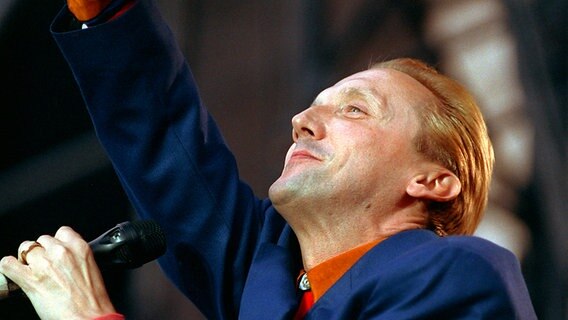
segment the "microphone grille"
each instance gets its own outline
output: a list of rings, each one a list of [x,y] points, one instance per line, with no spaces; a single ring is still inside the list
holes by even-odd
[[[140,247],[140,260],[144,260],[142,264],[155,259],[165,253],[166,249],[166,238],[159,224],[152,220],[138,220],[131,222],[130,225],[137,235],[140,242],[139,249]]]

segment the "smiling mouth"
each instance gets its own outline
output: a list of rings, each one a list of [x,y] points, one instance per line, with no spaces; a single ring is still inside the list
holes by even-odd
[[[298,151],[294,151],[292,154],[291,159],[303,159],[318,160],[322,160],[312,154],[304,150],[300,150]]]

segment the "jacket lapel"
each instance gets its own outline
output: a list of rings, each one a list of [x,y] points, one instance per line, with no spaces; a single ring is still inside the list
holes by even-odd
[[[268,242],[261,244],[253,260],[247,279],[242,298],[239,319],[291,319],[299,306],[300,295],[296,287],[296,279],[302,267],[301,256],[297,239],[290,227],[286,225],[276,244]]]
[[[305,319],[312,319],[316,317],[319,319],[336,319],[338,306],[345,305],[349,299],[353,290],[360,290],[358,287],[368,279],[373,278],[380,279],[383,266],[422,243],[434,240],[439,237],[429,230],[418,229],[401,232],[379,243],[357,261],[315,304],[307,315]]]
[[[264,243],[259,249],[255,257],[248,276],[241,301],[241,307],[239,319],[291,319],[298,306],[298,295],[295,286],[295,282],[299,269],[295,270],[297,265],[289,251],[285,248],[269,243]]]

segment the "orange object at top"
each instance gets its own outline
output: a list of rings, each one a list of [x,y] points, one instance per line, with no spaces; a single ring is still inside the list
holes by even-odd
[[[78,21],[87,21],[94,18],[106,8],[113,0],[67,0],[67,4],[70,11],[75,17]]]

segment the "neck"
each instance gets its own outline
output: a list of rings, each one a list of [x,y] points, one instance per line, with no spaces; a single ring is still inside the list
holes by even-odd
[[[336,221],[336,219],[323,219],[317,220],[313,218],[309,219],[305,218],[298,221],[292,219],[288,221],[296,234],[300,245],[303,262],[305,270],[310,270],[315,266],[331,258],[356,247],[380,239],[385,239],[401,231],[422,228],[426,225],[423,215],[408,215],[403,213],[399,213],[386,217],[378,215],[364,216],[366,215],[349,214],[355,219],[346,219],[344,212],[341,221]],[[301,217],[313,217],[315,216],[303,213]]]

